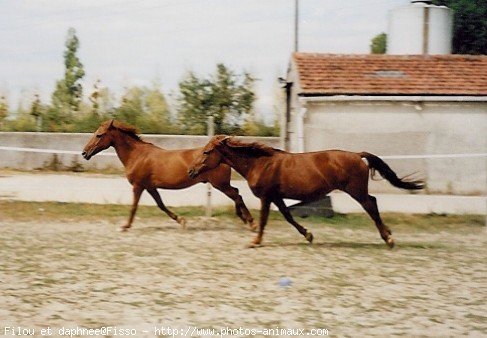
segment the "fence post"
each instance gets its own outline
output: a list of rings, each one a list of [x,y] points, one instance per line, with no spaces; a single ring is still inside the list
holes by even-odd
[[[205,213],[207,218],[212,216],[212,205],[211,201],[212,191],[212,187],[210,183],[207,183],[207,194],[206,211]],[[207,130],[208,142],[214,135],[214,118],[213,116],[209,116],[207,122]]]

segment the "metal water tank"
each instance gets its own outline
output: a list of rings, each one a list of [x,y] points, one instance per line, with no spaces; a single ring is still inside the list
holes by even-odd
[[[430,54],[450,54],[451,50],[453,17],[450,9],[444,6],[436,6],[431,4],[431,1],[411,1],[410,5],[393,9],[389,12],[389,16],[387,38],[387,54],[403,55]]]

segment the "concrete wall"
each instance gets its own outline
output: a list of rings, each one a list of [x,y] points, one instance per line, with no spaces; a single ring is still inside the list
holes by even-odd
[[[25,170],[30,170],[51,167],[56,160],[62,169],[68,169],[71,167],[81,167],[84,169],[123,169],[122,165],[117,156],[103,156],[97,155],[89,161],[84,160],[81,155],[70,154],[59,154],[10,151],[0,150],[0,168],[7,168]],[[75,133],[34,133],[12,132],[0,132],[0,146],[64,150],[77,151],[81,154],[83,148],[93,134]],[[166,149],[175,149],[194,148],[204,146],[208,140],[208,136],[164,135],[141,135],[144,140]],[[270,146],[278,148],[280,144],[278,137],[238,137],[243,140],[251,142],[256,141],[264,143]],[[114,152],[112,148],[104,152]]]
[[[297,109],[307,108],[304,120],[304,151],[311,151],[327,149],[341,149],[353,151],[366,151],[380,155],[454,154],[487,153],[487,102],[444,102],[352,101],[337,101],[317,102],[302,102],[293,108]],[[487,158],[477,158],[386,160],[400,177],[415,172],[427,180],[429,192],[439,193],[472,194],[485,194],[487,182]],[[295,131],[296,113],[287,127],[290,134],[289,150],[296,150],[297,138]],[[372,182],[371,191],[390,192],[398,190],[384,182]]]

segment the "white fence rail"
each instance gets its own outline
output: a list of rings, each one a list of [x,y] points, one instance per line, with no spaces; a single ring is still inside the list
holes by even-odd
[[[456,158],[476,158],[487,157],[487,153],[473,153],[469,154],[429,154],[407,155],[376,155],[383,159],[433,159]],[[0,146],[0,150],[11,151],[41,153],[60,154],[64,154],[81,155],[80,151],[71,150],[49,149],[34,148],[22,147],[16,147]],[[96,155],[98,156],[116,156],[116,153],[112,152],[103,152]]]
[[[72,182],[62,185],[66,187],[78,186],[73,192],[63,191],[62,196],[46,196],[40,188],[38,195],[32,195],[36,183],[44,185],[46,181],[57,179],[51,175],[42,178],[37,175],[33,177],[25,177],[11,178],[0,183],[1,193],[17,197],[13,199],[54,200],[77,202],[103,203],[97,200],[93,200],[93,196],[101,196],[103,201],[115,203],[120,202],[129,204],[131,195],[129,186],[124,179],[107,178],[111,186],[116,179],[119,189],[103,189],[94,194],[90,186],[100,187],[100,178],[76,178],[60,174],[59,180],[97,180],[95,184],[85,184],[88,182]],[[383,211],[428,213],[429,212],[462,213],[487,213],[487,197],[461,196],[436,196],[420,195],[416,196],[404,195],[383,195],[378,195]],[[407,159],[451,159],[474,158],[487,158],[487,153],[472,153],[470,154],[430,154],[408,155],[389,155],[380,157],[386,160]],[[213,196],[214,201],[208,202],[211,198],[206,190],[195,186],[189,195],[194,197],[190,205],[202,204],[206,197],[207,208],[211,209],[211,205],[225,205],[231,201],[217,194]],[[0,146],[0,151],[44,153],[49,154],[81,155],[80,150],[45,149],[39,148]],[[338,212],[357,212],[361,209],[349,198],[343,194],[336,193],[331,195],[334,207]],[[258,208],[259,204],[257,199],[253,196],[244,182],[239,183],[235,182],[251,207]],[[183,202],[188,203],[187,192],[172,192],[168,199],[169,205],[179,205]],[[12,183],[17,182],[29,182],[28,193],[22,190],[22,184]],[[97,156],[116,156],[116,152],[106,151],[98,154]],[[87,199],[83,198],[81,186],[86,187]],[[147,198],[141,202],[152,206],[153,201]],[[109,191],[113,195],[106,195]]]

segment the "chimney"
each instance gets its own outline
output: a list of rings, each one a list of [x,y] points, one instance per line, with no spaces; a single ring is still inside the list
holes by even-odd
[[[389,13],[387,39],[387,54],[403,55],[451,54],[452,29],[453,17],[450,9],[444,6],[434,6],[431,1],[425,1],[413,0],[409,5],[393,9]]]

